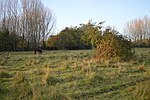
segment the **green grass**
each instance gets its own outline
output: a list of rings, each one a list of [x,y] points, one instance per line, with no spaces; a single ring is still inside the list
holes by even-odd
[[[34,55],[33,52],[0,52],[0,96],[1,100],[31,99],[36,100],[48,100],[46,99],[55,100],[64,100],[81,99],[86,100],[84,99],[95,100],[150,100],[150,90],[149,86],[150,80],[150,53],[149,55],[150,50],[147,48],[139,48],[135,50],[137,56],[137,60],[126,63],[116,62],[118,63],[108,62],[101,63],[91,59],[93,56],[93,50],[63,51],[44,51],[42,55]]]

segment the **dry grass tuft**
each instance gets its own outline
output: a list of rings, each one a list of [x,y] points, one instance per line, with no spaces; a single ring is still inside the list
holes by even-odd
[[[45,74],[43,77],[42,81],[41,81],[43,85],[49,84],[49,78],[51,75],[50,70],[51,72],[50,68],[46,67],[48,68],[43,69],[43,70]]]
[[[110,72],[105,73],[105,77],[109,79],[110,80],[114,79],[119,77],[120,73],[121,72],[113,70]]]
[[[27,78],[24,73],[18,73],[14,76],[13,81],[12,90],[14,98],[15,99],[19,100],[22,99],[31,99],[31,98],[33,94],[33,93],[30,80],[28,79]]]
[[[143,64],[136,67],[135,66],[136,70],[135,68],[136,72],[145,72],[146,70],[144,64],[143,62]]]
[[[27,80],[24,74],[22,73],[17,73],[13,78],[13,85],[16,85],[23,82],[27,81]]]
[[[62,92],[59,88],[60,87],[55,86],[57,87],[52,87],[51,90],[52,90],[49,94],[48,99],[53,100],[71,100],[71,98],[67,95]]]
[[[0,59],[0,65],[3,66],[7,63],[7,60],[5,59]]]
[[[142,100],[150,100],[150,80],[147,81],[138,83],[137,84],[134,91],[133,90],[134,97],[139,98]]]
[[[104,78],[100,76],[100,75],[93,71],[89,71],[85,73],[85,83],[93,85],[96,84],[100,84],[100,83],[103,79]]]
[[[41,63],[42,62],[38,59],[30,59],[26,64],[26,66],[36,65]]]
[[[0,78],[9,78],[13,76],[11,75],[5,70],[0,70]]]
[[[57,78],[57,77],[52,75],[51,73],[51,69],[47,67],[47,68],[44,69],[45,75],[44,74],[43,78],[41,82],[43,82],[40,84],[45,85],[54,85],[60,82],[61,80]]]

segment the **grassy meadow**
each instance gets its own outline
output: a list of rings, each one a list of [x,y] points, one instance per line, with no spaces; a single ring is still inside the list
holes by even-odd
[[[137,60],[126,63],[105,61],[106,62],[101,63],[93,59],[92,59],[94,54],[92,50],[80,50],[74,51],[76,50],[64,51],[43,51],[42,55],[38,54],[36,55],[32,52],[0,52],[0,96],[1,100],[16,100],[20,99],[27,100],[70,100],[74,99],[93,100],[150,100],[150,48],[136,48],[135,51]]]

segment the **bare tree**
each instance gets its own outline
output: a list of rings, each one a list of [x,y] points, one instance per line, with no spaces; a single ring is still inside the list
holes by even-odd
[[[55,20],[53,16],[52,15],[52,11],[49,9],[45,8],[43,4],[42,4],[40,0],[31,0],[25,1],[27,0],[22,0],[23,12],[24,10],[23,15],[26,15],[24,16],[23,17],[23,22],[24,20],[26,21],[25,24],[27,29],[26,30],[26,34],[27,32],[26,36],[28,41],[30,42],[28,42],[33,48],[33,44],[35,46],[34,48],[41,45],[42,46],[44,46],[44,42],[48,34],[50,34],[50,33],[54,27]],[[42,45],[41,43],[42,41]]]
[[[55,19],[52,12],[49,8],[44,7],[43,2],[42,4],[41,0],[0,0],[0,10],[1,8],[0,17],[0,28],[5,27],[9,30],[11,34],[17,35],[22,38],[22,44],[25,40],[26,42],[26,46],[28,49],[32,49],[41,46],[45,46],[45,42],[49,34],[52,32],[55,25]],[[14,41],[14,49],[16,49],[17,44],[15,43],[15,39]]]
[[[150,18],[146,16],[141,19],[142,18],[140,18],[130,21],[125,24],[124,31],[130,38],[131,40],[135,42],[135,43],[139,45],[146,44],[147,44],[147,40],[150,40]]]

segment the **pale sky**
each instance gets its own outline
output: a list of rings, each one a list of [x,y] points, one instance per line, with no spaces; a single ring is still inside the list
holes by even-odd
[[[146,15],[150,17],[150,0],[42,0],[45,6],[50,8],[52,10],[55,15],[57,20],[56,19],[57,24],[56,26],[57,31],[60,31],[66,27],[75,26],[80,26],[78,25],[82,23],[86,23],[90,20],[94,21],[92,22],[96,22],[107,21],[103,24],[106,26],[112,26],[116,28],[119,32],[123,33],[123,28],[125,23],[136,18],[143,17]]]

